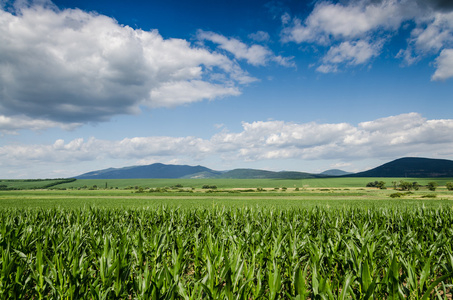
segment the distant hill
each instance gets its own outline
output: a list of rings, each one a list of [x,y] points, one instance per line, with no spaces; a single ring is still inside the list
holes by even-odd
[[[74,177],[77,179],[126,179],[149,178],[205,178],[214,177],[221,174],[222,172],[215,171],[205,167],[201,166],[175,165],[167,165],[159,163],[149,165],[125,167],[123,168],[112,168],[90,172]]]
[[[345,175],[352,174],[351,172],[347,172],[342,170],[336,169],[329,169],[331,170],[327,170],[321,173],[320,174],[320,175],[329,176],[341,176]]]
[[[453,177],[453,161],[444,159],[412,158],[408,157],[398,159],[370,170],[358,173],[348,173],[344,171],[335,169],[325,171],[320,174],[312,174],[303,172],[287,171],[282,171],[278,172],[254,169],[236,169],[229,171],[217,171],[201,166],[175,165],[167,165],[159,163],[141,166],[133,166],[121,168],[112,168],[90,172],[74,177],[77,179],[127,179],[150,178],[220,178],[243,179],[298,179],[319,178],[336,176],[347,177],[423,177],[427,178],[432,177]]]
[[[404,158],[400,158],[370,170],[353,174],[345,175],[348,177],[416,177],[420,178],[439,177],[453,177],[453,161],[444,159],[417,158],[413,157],[408,157]]]
[[[215,178],[222,178],[245,179],[297,179],[316,178],[320,176],[312,174],[301,172],[284,171],[278,172],[261,170],[253,169],[236,169],[223,173]]]

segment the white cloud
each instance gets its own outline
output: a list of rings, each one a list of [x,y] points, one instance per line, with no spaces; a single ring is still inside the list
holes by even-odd
[[[221,85],[213,84],[208,82],[197,80],[192,81],[185,81],[167,82],[151,92],[151,98],[156,100],[152,103],[152,107],[157,107],[161,106],[172,107],[194,102],[203,99],[208,99],[210,100],[221,97],[234,95],[235,96],[241,94],[237,87],[233,86],[230,87]]]
[[[281,33],[283,42],[308,43],[313,43],[329,49],[316,70],[323,73],[337,72],[342,64],[355,65],[368,63],[372,57],[380,56],[383,44],[389,40],[398,33],[398,29],[410,22],[415,25],[406,49],[401,49],[395,57],[402,58],[408,64],[412,64],[418,61],[421,56],[440,52],[453,46],[453,13],[450,6],[441,1],[384,0],[378,1],[357,0],[335,3],[321,1],[317,3],[309,16],[305,19],[294,18],[292,23],[288,23],[289,18],[285,16],[284,28]]]
[[[378,119],[373,121],[363,122],[359,123],[358,126],[359,129],[366,131],[370,133],[376,132],[380,132],[391,133],[396,131],[399,132],[412,128],[422,126],[426,120],[418,113],[409,113],[400,115],[387,117]]]
[[[362,40],[350,42],[349,41],[343,42],[337,46],[331,47],[328,52],[323,59],[323,64],[317,70],[323,73],[328,73],[331,69],[336,72],[337,68],[337,64],[346,63],[349,65],[356,65],[363,64],[369,61],[371,58],[379,55],[382,45],[382,43],[369,44],[368,42]]]
[[[25,165],[31,168],[35,166],[53,165],[56,170],[60,170],[62,165],[73,165],[74,168],[66,167],[71,172],[83,162],[121,162],[170,161],[177,159],[181,161],[203,163],[203,161],[221,159],[226,163],[240,165],[244,162],[254,162],[270,160],[333,160],[351,163],[358,160],[369,159],[391,159],[406,156],[440,157],[453,159],[453,119],[441,119],[427,120],[417,113],[409,113],[361,123],[355,126],[347,123],[320,124],[315,122],[305,123],[292,123],[277,121],[243,122],[241,132],[229,132],[224,128],[209,139],[194,137],[169,137],[163,136],[126,138],[118,141],[101,140],[93,138],[87,140],[77,139],[67,142],[57,139],[53,144],[29,145],[9,145],[0,147],[0,165],[4,170],[20,168]],[[66,176],[75,176],[69,172]],[[40,177],[48,177],[45,173]]]
[[[281,17],[281,21],[283,25],[285,25],[289,23],[291,19],[291,17],[289,13],[285,12]]]
[[[335,163],[330,165],[331,168],[338,169],[351,166],[351,163],[339,162],[341,163]]]
[[[374,31],[380,28],[385,29],[397,29],[404,18],[397,1],[384,0],[376,2],[376,4],[370,4],[366,1],[350,1],[348,5],[321,2],[317,3],[313,11],[307,18],[303,25],[301,20],[296,18],[291,26],[284,29],[282,37],[284,41],[293,41],[298,43],[305,42],[316,42],[321,44],[325,44],[332,39],[356,39],[366,36],[369,32]]]
[[[424,22],[420,22],[419,26],[413,30],[411,34],[416,48],[420,51],[425,52],[432,52],[436,53],[446,45],[453,45],[453,12],[447,13],[435,12],[429,20]]]
[[[258,42],[268,42],[270,40],[270,36],[267,32],[261,31],[257,31],[256,33],[252,33],[248,35],[249,38]]]
[[[38,119],[33,119],[23,115],[10,117],[8,116],[0,115],[0,132],[4,134],[18,134],[18,131],[25,128],[36,131],[44,130],[50,128],[59,127],[65,130],[71,130],[83,124],[79,123],[63,123],[46,120]]]
[[[436,61],[437,68],[436,70],[432,77],[432,80],[445,80],[449,78],[453,77],[453,49],[443,49]]]
[[[106,16],[74,9],[59,10],[53,6],[24,6],[14,13],[0,10],[0,108],[5,118],[12,118],[16,115],[24,115],[29,122],[21,122],[24,128],[35,127],[30,120],[48,122],[37,127],[58,126],[63,123],[76,124],[92,121],[104,121],[117,114],[134,114],[140,111],[140,104],[151,107],[179,105],[218,97],[237,96],[240,92],[240,86],[256,79],[248,75],[236,62],[225,55],[195,46],[183,39],[164,39],[157,30],[145,31],[118,24],[115,20]],[[259,64],[259,58],[270,54],[260,46],[253,46],[247,49],[250,60]],[[189,92],[196,88],[200,93],[183,94],[168,87],[189,87]]]
[[[270,61],[275,61],[281,65],[288,66],[289,62],[292,58],[288,58],[276,57],[271,50],[266,47],[256,44],[249,46],[235,38],[228,38],[222,35],[212,32],[204,31],[199,29],[197,36],[198,40],[207,40],[219,45],[219,49],[220,48],[229,52],[234,55],[236,59],[246,60],[248,64],[256,66],[262,66],[266,65]]]

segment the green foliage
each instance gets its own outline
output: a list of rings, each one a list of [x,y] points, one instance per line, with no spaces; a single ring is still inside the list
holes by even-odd
[[[438,196],[435,194],[427,194],[425,195],[424,195],[420,198],[435,198]]]
[[[60,178],[58,179],[35,179],[13,180],[0,180],[1,184],[0,185],[0,190],[13,190],[36,189],[45,189],[54,188],[55,186],[67,184],[72,183],[77,180],[73,178],[64,179],[66,178]]]
[[[217,189],[217,186],[213,185],[204,185],[203,184],[202,189]]]
[[[413,187],[413,183],[405,181],[403,181],[401,180],[398,184],[399,189],[405,191],[410,191]]]
[[[453,238],[453,216],[451,207],[439,209],[321,209],[297,210],[216,208],[210,209],[174,209],[162,206],[150,209],[101,209],[89,208],[73,210],[57,209],[16,209],[0,210],[0,299],[331,299],[450,299],[453,292],[453,255],[450,242]]]
[[[398,192],[394,193],[393,193],[389,195],[391,198],[399,198],[403,196],[405,194]]]
[[[435,191],[438,185],[438,183],[436,182],[430,182],[427,184],[427,188],[431,191]]]
[[[447,182],[446,185],[447,190],[452,191],[453,189],[453,182]]]
[[[366,187],[375,187],[381,189],[385,189],[385,182],[383,181],[379,181],[375,180],[377,181],[367,183]]]

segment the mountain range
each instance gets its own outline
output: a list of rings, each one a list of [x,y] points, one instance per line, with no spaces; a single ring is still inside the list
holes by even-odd
[[[132,166],[121,168],[112,168],[90,172],[73,177],[79,179],[127,179],[150,178],[220,178],[247,179],[305,179],[309,178],[342,177],[416,177],[420,178],[435,177],[453,177],[453,161],[444,159],[417,158],[413,157],[405,157],[387,163],[367,171],[356,173],[350,173],[336,169],[325,171],[319,174],[291,171],[282,171],[278,172],[255,169],[236,169],[228,171],[217,171],[201,166],[175,165],[169,165],[158,163],[140,166]]]

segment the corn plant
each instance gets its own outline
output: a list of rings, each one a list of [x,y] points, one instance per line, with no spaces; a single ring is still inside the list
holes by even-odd
[[[293,210],[265,208],[247,208],[179,209],[158,207],[149,209],[106,209],[88,208],[72,210],[60,209],[0,209],[0,299],[254,299],[451,299],[453,292],[453,214],[450,208],[428,209],[424,208],[400,209],[327,209]]]

